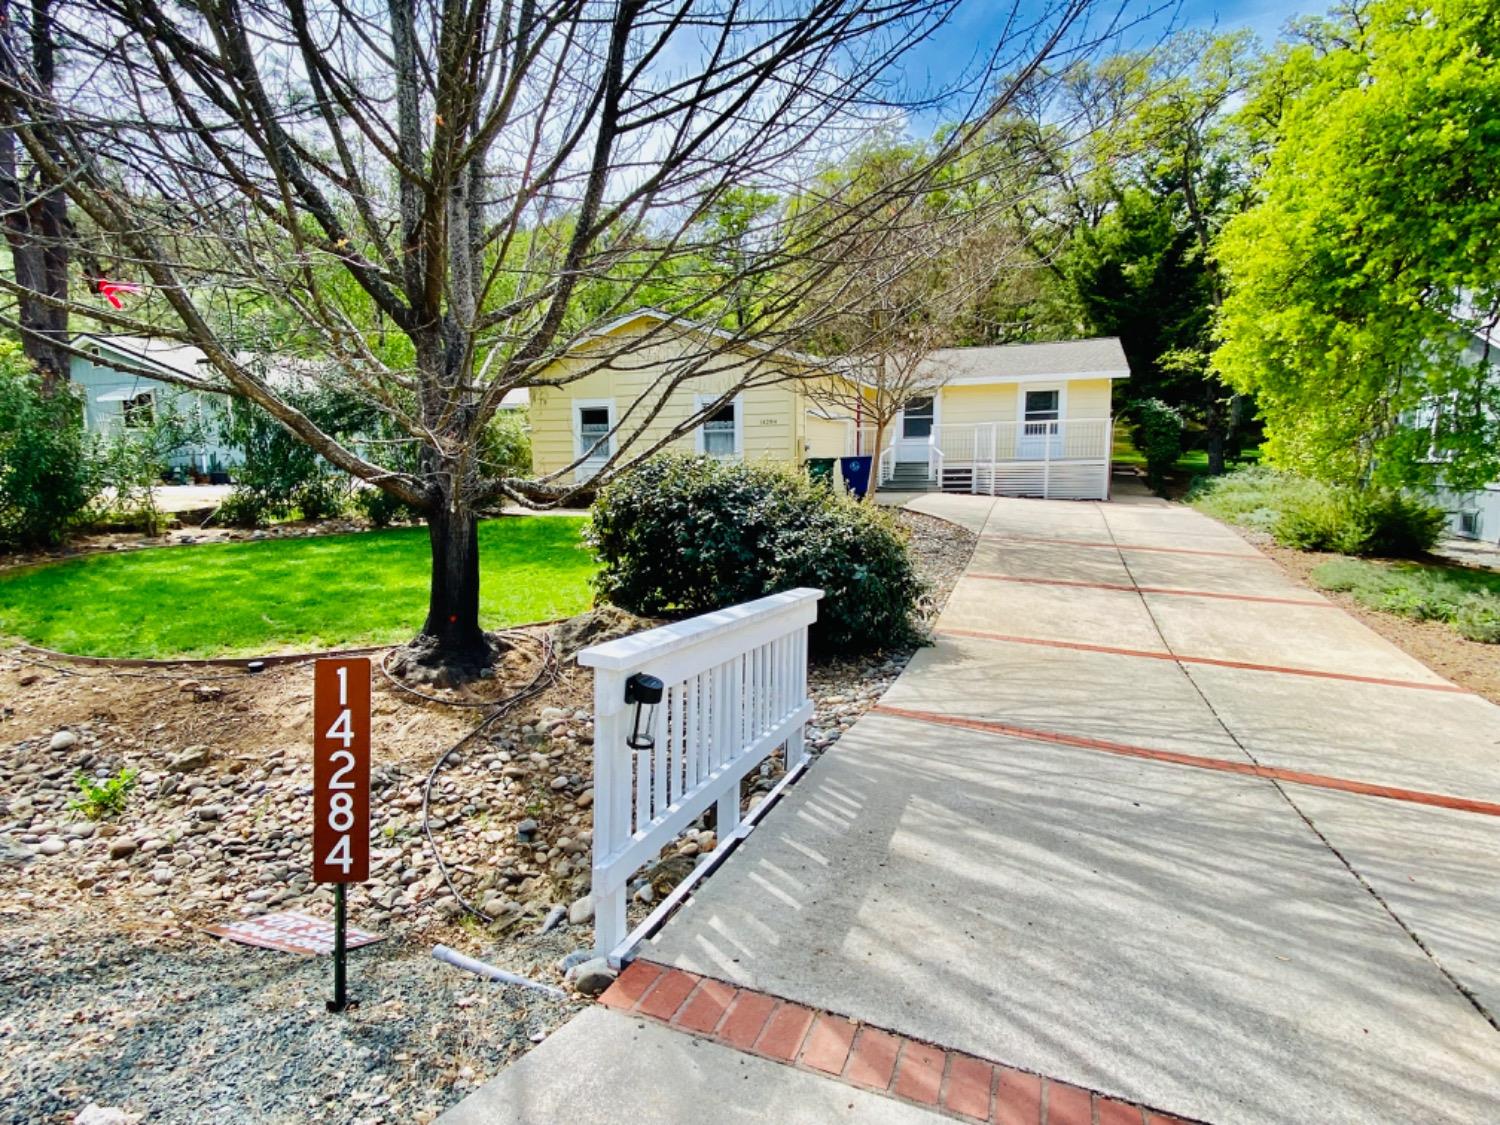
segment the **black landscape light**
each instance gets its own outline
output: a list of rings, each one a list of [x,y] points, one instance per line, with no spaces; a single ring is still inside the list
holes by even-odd
[[[654,730],[656,707],[663,700],[664,684],[659,678],[641,673],[630,675],[625,684],[625,701],[627,705],[634,704],[635,712],[632,729],[626,741],[629,748],[641,750],[654,748],[654,736],[648,732]]]

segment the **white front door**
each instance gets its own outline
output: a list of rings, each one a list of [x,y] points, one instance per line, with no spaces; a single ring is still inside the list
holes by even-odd
[[[1039,388],[1023,390],[1021,433],[1017,445],[1018,459],[1036,459],[1059,458],[1062,453],[1061,419],[1062,405],[1062,393],[1060,388]]]
[[[907,403],[897,420],[897,431],[894,443],[896,448],[895,457],[896,462],[929,462],[930,446],[936,420],[936,401],[934,396],[920,396]]]

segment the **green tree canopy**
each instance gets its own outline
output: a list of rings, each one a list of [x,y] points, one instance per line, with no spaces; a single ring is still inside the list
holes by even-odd
[[[1229,223],[1216,249],[1229,289],[1217,326],[1216,368],[1232,386],[1256,395],[1267,426],[1267,454],[1276,464],[1325,479],[1419,484],[1440,473],[1451,486],[1464,487],[1500,476],[1500,391],[1480,341],[1500,317],[1500,272],[1494,254],[1500,220],[1500,4],[1492,0],[1436,0],[1424,6],[1382,0],[1313,27],[1307,43],[1287,50],[1262,84],[1270,92],[1248,103],[1271,146],[1255,207]]]

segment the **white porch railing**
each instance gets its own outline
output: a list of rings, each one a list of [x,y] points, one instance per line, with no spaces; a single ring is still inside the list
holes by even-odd
[[[1029,495],[1103,498],[1108,493],[1108,470],[1112,441],[1112,418],[1103,418],[946,424],[934,425],[926,442],[898,439],[895,425],[886,430],[881,451],[875,452],[873,427],[851,428],[848,453],[875,456],[879,483],[885,485],[895,473],[897,459],[926,461],[928,479],[944,489],[999,495]]]
[[[803,728],[814,712],[807,690],[807,635],[823,591],[796,589],[585,649],[577,655],[578,664],[595,669],[594,817],[592,899],[595,906],[595,951],[618,964],[654,923],[655,915],[626,936],[627,883],[632,876],[712,804],[717,804],[717,857],[740,835],[740,780],[784,744],[788,774],[804,759]],[[627,745],[636,707],[624,703],[626,680],[636,673],[657,677],[666,689],[655,710],[652,748],[636,750]]]
[[[922,459],[933,465],[995,460],[1097,460],[1110,456],[1111,421],[1109,417],[1038,422],[1034,421],[943,424],[933,426]],[[848,455],[875,455],[873,428],[864,427],[850,438]],[[896,453],[895,426],[886,433],[880,456]],[[917,443],[905,440],[902,445],[913,450]]]

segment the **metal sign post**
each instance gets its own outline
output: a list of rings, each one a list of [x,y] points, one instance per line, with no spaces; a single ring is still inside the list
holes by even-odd
[[[327,1005],[329,1012],[342,1012],[351,1006],[346,988],[347,920],[346,885],[367,880],[369,869],[369,807],[371,664],[368,658],[319,659],[315,664],[314,703],[314,783],[313,880],[335,885],[334,956],[334,997]]]

